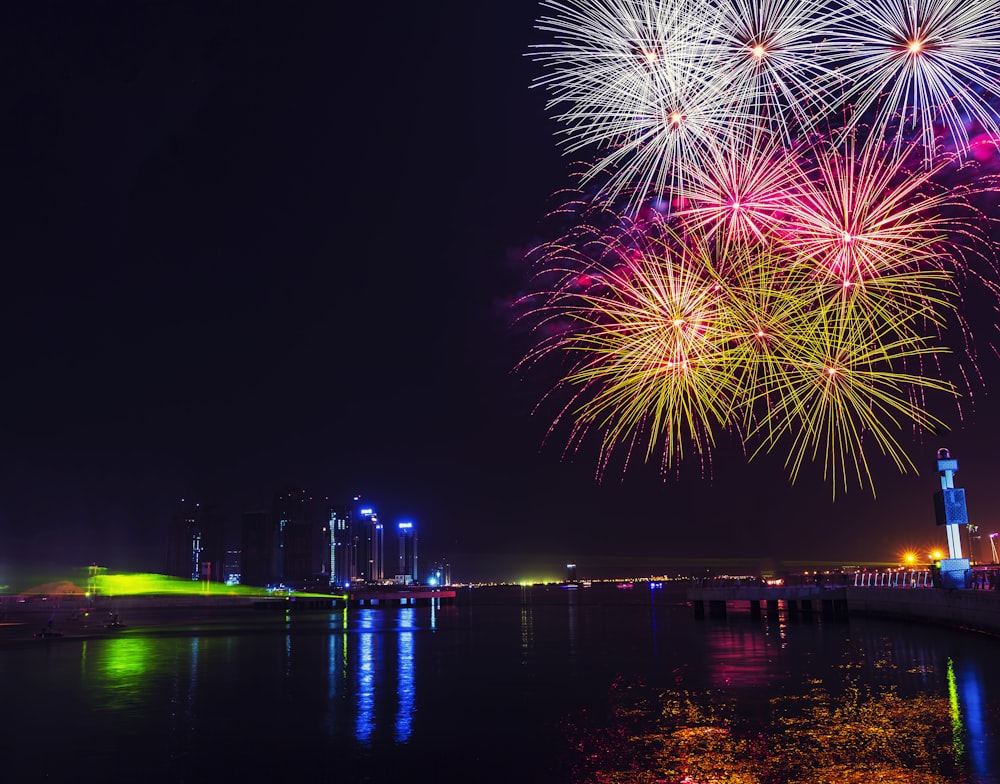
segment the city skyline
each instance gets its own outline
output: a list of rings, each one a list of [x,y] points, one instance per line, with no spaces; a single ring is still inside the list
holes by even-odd
[[[289,482],[334,497],[351,497],[362,487],[391,522],[406,517],[422,523],[420,552],[447,554],[457,579],[516,579],[543,568],[559,576],[567,562],[578,563],[581,575],[693,559],[889,561],[904,551],[944,540],[934,521],[935,453],[946,446],[962,465],[955,481],[967,490],[970,519],[986,531],[1000,530],[1000,488],[994,480],[1000,413],[993,390],[999,360],[984,347],[972,395],[937,410],[950,432],[904,434],[903,445],[921,473],[900,474],[890,459],[873,462],[878,494],[858,490],[833,500],[820,463],[809,463],[793,485],[778,455],[748,459],[737,433],[719,432],[711,457],[661,476],[655,464],[596,480],[599,445],[589,442],[567,455],[538,405],[557,377],[513,372],[533,342],[510,308],[531,282],[525,252],[546,238],[543,217],[570,183],[573,161],[559,150],[543,91],[530,87],[542,69],[524,54],[540,40],[535,1],[494,8],[401,8],[381,28],[378,46],[353,33],[372,24],[362,10],[306,2],[289,10],[114,5],[53,11],[19,6],[1,35],[9,121],[5,127],[5,187],[11,208],[1,246],[9,271],[3,320],[6,390],[0,487],[0,564],[47,562],[155,570],[171,503],[182,497],[203,498],[225,508],[251,510]],[[986,345],[996,336],[990,303],[970,303],[969,318]]]
[[[242,512],[190,499],[180,499],[173,510],[166,531],[162,572],[167,575],[197,581],[260,586],[281,586],[303,589],[343,589],[353,585],[426,582],[420,569],[417,544],[420,527],[410,517],[387,523],[379,519],[377,509],[370,499],[357,495],[347,500],[311,495],[306,490],[286,487],[273,493],[268,506]],[[442,570],[448,558],[438,554],[425,569],[429,573]]]

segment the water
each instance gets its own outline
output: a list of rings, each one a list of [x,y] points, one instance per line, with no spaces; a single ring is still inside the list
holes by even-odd
[[[795,782],[957,782],[1000,784],[1000,675],[996,670],[1000,640],[967,632],[857,618],[845,622],[780,617],[752,620],[746,611],[722,620],[696,620],[691,609],[638,583],[631,591],[603,585],[574,591],[545,587],[462,590],[455,606],[360,609],[295,615],[261,613],[223,623],[133,626],[107,637],[34,641],[0,647],[0,753],[8,781],[194,782],[244,781],[389,782],[441,780],[480,784],[597,782],[767,784]]]

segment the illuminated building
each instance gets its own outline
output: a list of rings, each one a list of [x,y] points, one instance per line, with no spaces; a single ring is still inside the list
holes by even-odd
[[[384,579],[383,555],[384,551],[383,526],[378,521],[376,516],[372,515],[367,526],[368,542],[368,571],[366,578],[371,582],[377,582]]]
[[[168,536],[167,557],[167,574],[197,580],[221,581],[223,577],[223,566],[225,555],[223,520],[217,509],[211,505],[205,505],[186,499],[182,499],[171,520]]]
[[[400,521],[397,526],[399,547],[399,560],[396,581],[408,584],[417,582],[418,574],[418,561],[416,529],[411,521]]]
[[[354,549],[352,556],[352,581],[356,580],[372,583],[381,582],[384,578],[383,555],[383,528],[373,507],[361,502],[361,496],[355,496],[355,514],[351,522],[353,530],[352,541]]]
[[[226,552],[222,578],[227,585],[237,585],[241,583],[241,550],[237,549],[227,549]]]
[[[330,508],[327,530],[327,539],[329,547],[329,585],[343,587],[352,580],[351,564],[351,553],[352,545],[350,512],[342,508]]]
[[[431,567],[426,582],[431,585],[436,586],[447,586],[451,585],[450,565],[447,561],[437,561]]]

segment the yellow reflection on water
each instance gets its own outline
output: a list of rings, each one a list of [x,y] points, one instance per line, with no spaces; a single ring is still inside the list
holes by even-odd
[[[613,717],[601,727],[566,724],[568,740],[583,753],[575,780],[583,784],[657,784],[663,782],[693,784],[865,784],[936,784],[961,778],[961,730],[955,730],[947,699],[924,695],[902,698],[893,688],[875,689],[851,683],[835,693],[815,682],[808,693],[775,697],[752,712],[722,692],[657,691],[640,684],[616,684],[612,694]]]

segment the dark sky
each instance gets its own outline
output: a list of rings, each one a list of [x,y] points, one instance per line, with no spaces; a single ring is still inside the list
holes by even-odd
[[[962,424],[949,409],[938,413],[961,429],[945,436],[902,437],[922,473],[900,476],[891,463],[875,461],[877,498],[861,491],[834,500],[816,465],[791,487],[778,459],[746,463],[738,441],[721,439],[707,479],[696,465],[663,482],[653,468],[594,482],[594,450],[564,463],[558,445],[541,447],[548,420],[530,415],[534,401],[554,379],[511,374],[529,339],[509,326],[509,304],[526,283],[522,252],[536,240],[552,194],[572,183],[540,90],[528,87],[541,68],[525,56],[539,9],[534,2],[340,5],[336,3],[21,3],[5,7],[0,32],[4,298],[1,314],[5,378],[0,471],[0,564],[37,561],[153,570],[162,566],[166,517],[181,496],[219,503],[233,522],[289,484],[338,501],[365,494],[389,523],[406,516],[418,522],[422,559],[449,558],[456,580],[562,574],[567,560],[577,561],[581,576],[652,571],[683,558],[766,558],[855,562],[893,559],[905,547],[945,542],[933,519],[936,448],[951,446],[974,520],[998,530],[997,403],[982,391]],[[998,360],[988,355],[981,364],[988,380]]]

